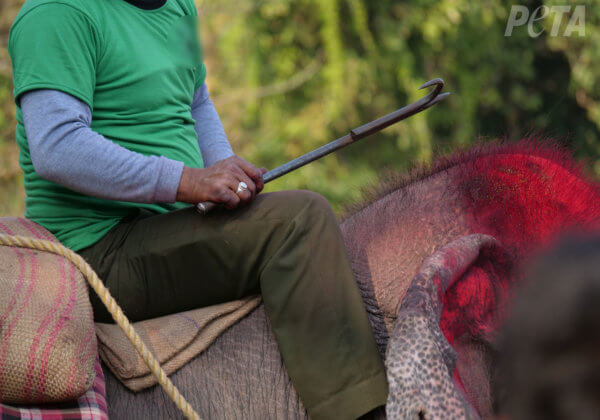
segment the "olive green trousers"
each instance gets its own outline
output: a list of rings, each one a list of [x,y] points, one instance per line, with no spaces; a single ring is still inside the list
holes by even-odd
[[[387,382],[384,369],[358,288],[355,283],[337,221],[327,201],[320,195],[306,191],[286,191],[258,195],[251,205],[231,211],[220,209],[206,215],[199,215],[193,207],[159,215],[144,211],[120,223],[96,244],[79,252],[97,272],[130,319],[136,321],[234,300],[250,294],[260,293],[290,378],[312,419],[354,419],[387,402]],[[92,291],[91,298],[96,321],[112,323],[112,318]]]

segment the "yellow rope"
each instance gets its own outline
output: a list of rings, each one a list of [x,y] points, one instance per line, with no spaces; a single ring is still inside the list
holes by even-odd
[[[119,326],[128,338],[165,391],[172,400],[188,419],[201,420],[196,412],[180,393],[161,367],[159,363],[143,342],[115,300],[94,271],[82,257],[59,243],[22,236],[15,236],[0,234],[0,245],[6,245],[46,251],[65,257],[81,271]]]

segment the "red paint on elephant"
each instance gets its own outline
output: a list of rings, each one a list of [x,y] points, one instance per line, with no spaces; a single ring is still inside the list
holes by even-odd
[[[475,263],[447,291],[443,299],[443,311],[440,325],[451,346],[460,338],[466,336],[489,343],[497,329],[499,320],[521,267],[533,253],[555,241],[559,235],[572,231],[592,232],[600,229],[600,186],[585,176],[583,172],[565,152],[554,148],[544,147],[529,140],[519,144],[501,146],[496,148],[476,150],[451,158],[439,164],[460,168],[453,176],[453,186],[461,197],[469,231],[491,235],[502,245],[504,251],[493,249],[483,252]],[[458,383],[463,384],[457,370],[454,375]]]

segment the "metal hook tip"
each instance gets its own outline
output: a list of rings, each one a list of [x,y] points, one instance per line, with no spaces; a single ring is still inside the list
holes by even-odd
[[[434,100],[435,102],[439,102],[443,100],[450,95],[451,95],[451,92],[446,92],[439,94]]]
[[[441,85],[442,88],[444,86],[444,82],[443,79],[439,78],[436,78],[426,82],[418,88],[419,90],[435,85]]]
[[[439,103],[449,96],[450,94],[450,92],[444,92],[446,93],[442,93],[437,96],[431,101],[426,105],[424,109],[430,108],[430,107],[435,105]]]

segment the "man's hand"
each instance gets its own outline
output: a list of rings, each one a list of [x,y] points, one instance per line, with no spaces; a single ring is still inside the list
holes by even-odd
[[[200,169],[184,167],[177,194],[177,201],[186,202],[195,204],[206,201],[224,204],[226,208],[233,209],[239,205],[251,202],[254,198],[264,187],[262,176],[266,171],[264,168],[260,169],[239,157],[234,156],[220,161],[209,167]],[[240,182],[244,181],[249,189],[238,194],[236,192]]]

